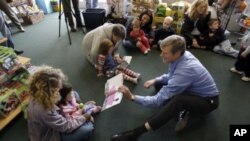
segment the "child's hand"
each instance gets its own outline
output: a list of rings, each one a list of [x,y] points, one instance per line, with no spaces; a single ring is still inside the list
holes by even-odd
[[[86,121],[90,121],[92,116],[89,114],[86,113],[84,114],[83,115],[86,120]]]
[[[136,42],[136,47],[140,48],[141,42],[139,41]]]
[[[105,75],[102,73],[98,73],[97,76],[99,78],[103,77]]]
[[[247,55],[247,51],[243,51],[240,56],[244,58],[246,58],[248,54]]]
[[[141,41],[141,38],[139,37],[136,39],[139,41]]]
[[[196,39],[193,39],[192,46],[196,48],[200,48],[200,47]]]
[[[214,33],[209,33],[209,37],[215,36],[214,35]]]

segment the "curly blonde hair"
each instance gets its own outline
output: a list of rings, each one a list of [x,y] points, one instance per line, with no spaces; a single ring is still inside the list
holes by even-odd
[[[202,4],[207,4],[206,12],[207,10],[208,12],[208,0],[195,0],[191,5],[191,6],[188,11],[189,12],[188,16],[193,20],[196,20],[200,18],[205,18],[207,14],[207,12],[203,13],[204,14],[199,14],[197,11],[197,7],[201,5]]]
[[[47,110],[54,110],[55,108],[55,104],[60,100],[60,96],[59,91],[61,87],[62,83],[62,81],[66,80],[66,77],[60,69],[52,68],[53,67],[43,65],[31,76],[30,85],[29,83],[30,92],[32,99],[33,100],[39,103]]]

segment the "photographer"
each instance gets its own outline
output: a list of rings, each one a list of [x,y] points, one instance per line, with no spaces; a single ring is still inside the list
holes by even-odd
[[[71,32],[75,32],[77,31],[75,27],[75,24],[73,18],[73,12],[71,8],[72,7],[71,2],[72,2],[74,10],[74,17],[75,15],[77,25],[76,26],[81,28],[82,26],[83,28],[82,20],[81,22],[81,17],[79,7],[79,0],[62,0],[63,7],[64,11],[65,17],[68,18],[69,25],[71,29]]]

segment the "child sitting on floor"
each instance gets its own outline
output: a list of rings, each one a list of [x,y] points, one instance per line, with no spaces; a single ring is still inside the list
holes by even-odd
[[[132,22],[133,28],[133,29],[129,34],[130,37],[136,41],[136,47],[138,47],[143,54],[147,54],[148,52],[149,50],[150,52],[150,46],[148,38],[146,37],[144,32],[140,27],[140,21],[136,19]]]
[[[230,69],[230,71],[243,75],[240,79],[246,82],[250,82],[250,32],[242,38],[241,44],[241,48],[239,54],[235,63],[234,67]]]
[[[140,73],[135,72],[125,67],[128,67],[125,65],[124,67],[122,64],[118,64],[114,59],[110,52],[111,52],[113,47],[114,47],[113,42],[108,39],[104,39],[100,44],[99,50],[98,61],[98,72],[97,76],[100,77],[101,77],[105,74],[108,78],[112,77],[122,72],[124,80],[126,80],[136,84],[138,83],[138,78],[140,77]]]
[[[174,35],[175,33],[174,29],[171,27],[173,22],[173,18],[169,16],[165,17],[165,18],[162,24],[162,27],[159,28],[155,31],[154,40],[152,44],[154,45],[151,47],[155,48],[158,47],[156,48],[160,50],[160,44],[161,40],[162,40],[171,35]]]
[[[239,51],[234,49],[231,45],[231,43],[229,39],[226,39],[224,32],[225,31],[220,28],[219,20],[217,19],[210,19],[209,23],[208,21],[209,30],[204,34],[205,35],[199,38],[201,39],[198,39],[198,44],[199,44],[201,48],[206,48],[204,49],[212,50],[217,53],[227,55],[236,58],[238,55]]]
[[[60,107],[62,114],[66,117],[73,117],[78,115],[81,114],[93,115],[99,113],[101,110],[101,106],[97,106],[94,104],[97,104],[93,101],[86,102],[84,105],[78,103],[80,100],[78,93],[75,90],[74,92],[70,83],[63,82],[63,86],[60,90],[61,99],[58,104],[59,108]],[[78,102],[77,100],[78,98]]]

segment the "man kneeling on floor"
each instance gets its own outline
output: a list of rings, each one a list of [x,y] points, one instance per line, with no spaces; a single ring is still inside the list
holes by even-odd
[[[150,96],[143,96],[135,95],[124,85],[119,87],[119,91],[129,100],[146,107],[161,107],[161,109],[146,122],[140,126],[132,130],[126,131],[121,133],[115,134],[111,136],[111,141],[136,141],[138,137],[150,130],[156,130],[168,122],[172,118],[178,116],[179,120],[176,125],[175,130],[177,132],[181,131],[186,125],[189,118],[196,115],[205,115],[209,113],[217,108],[219,103],[219,93],[216,85],[213,78],[207,70],[196,57],[186,50],[186,44],[184,38],[177,35],[173,35],[168,37],[163,40],[160,46],[162,51],[160,56],[162,57],[164,63],[169,63],[168,73],[162,75],[153,79],[147,81],[144,85],[147,89],[148,88],[153,85],[158,92],[156,95]]]

